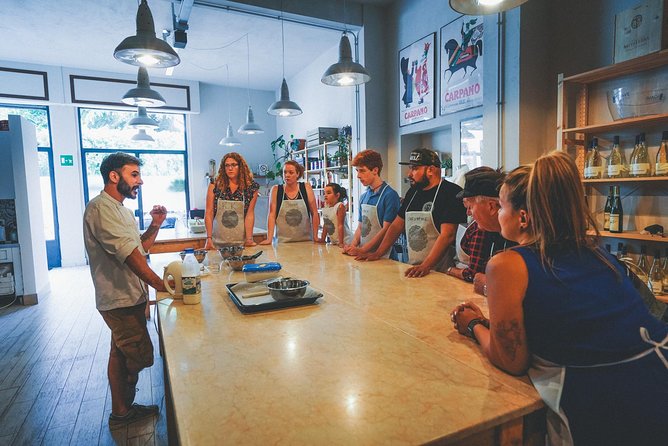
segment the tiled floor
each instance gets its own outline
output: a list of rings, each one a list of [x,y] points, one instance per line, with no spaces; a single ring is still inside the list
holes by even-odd
[[[39,305],[29,307],[15,306],[0,311],[0,445],[109,445],[168,445],[165,409],[162,361],[159,356],[155,318],[149,322],[149,330],[153,339],[156,358],[154,366],[141,372],[136,402],[158,404],[161,409],[160,416],[136,422],[126,427],[111,431],[108,425],[111,402],[106,374],[110,337],[110,333],[94,306],[94,292],[88,267],[54,269],[50,271],[51,294],[41,296]]]

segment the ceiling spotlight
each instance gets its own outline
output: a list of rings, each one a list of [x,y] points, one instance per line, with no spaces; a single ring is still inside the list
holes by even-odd
[[[145,129],[140,129],[137,134],[133,135],[131,138],[132,141],[138,141],[155,142],[154,138],[147,134]]]
[[[137,109],[137,113],[135,117],[129,121],[128,126],[133,127],[139,129],[148,129],[158,127],[159,123],[152,118],[148,117],[147,112],[145,107],[141,106]]]
[[[481,15],[497,13],[512,9],[524,3],[529,0],[448,0],[451,8],[463,14],[472,15]]]
[[[160,93],[150,88],[149,76],[146,68],[142,67],[138,68],[137,86],[129,90],[122,98],[122,102],[129,105],[141,107],[150,107],[152,108],[164,106],[166,102]]]
[[[154,21],[150,10],[146,0],[141,0],[137,13],[136,20],[136,35],[125,38],[114,50],[114,57],[120,61],[131,65],[156,67],[165,68],[180,64],[180,58],[171,46],[163,40],[156,37]]]
[[[219,143],[221,145],[231,147],[235,146],[239,146],[241,145],[241,141],[234,136],[233,130],[230,122],[228,122],[227,132],[226,133],[226,137],[222,138]]]

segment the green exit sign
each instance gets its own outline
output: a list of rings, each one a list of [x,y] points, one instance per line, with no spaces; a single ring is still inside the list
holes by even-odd
[[[73,155],[60,155],[60,165],[63,166],[72,166],[74,165],[73,160]]]

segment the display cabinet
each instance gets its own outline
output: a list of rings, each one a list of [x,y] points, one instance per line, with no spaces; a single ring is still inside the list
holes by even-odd
[[[645,132],[652,169],[661,138],[661,133],[668,128],[668,49],[641,57],[568,77],[558,76],[557,146],[573,156],[581,174],[583,174],[588,141],[595,137],[599,139],[599,147],[604,163],[610,153],[614,136],[618,136],[628,162],[632,151],[636,134]],[[602,179],[583,179],[590,209],[604,238],[614,238],[633,243],[648,243],[657,244],[650,252],[660,248],[663,255],[668,237],[640,233],[645,227],[655,224],[662,225],[668,236],[668,177],[652,176],[640,178],[606,178],[605,167]],[[610,185],[620,185],[624,216],[622,233],[612,233],[602,230],[605,203]],[[616,113],[620,103],[611,101],[613,91],[622,92],[631,96],[648,88],[657,93],[655,102],[627,100],[629,117]]]

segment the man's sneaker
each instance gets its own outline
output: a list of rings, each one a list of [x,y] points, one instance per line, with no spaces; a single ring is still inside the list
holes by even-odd
[[[129,411],[125,415],[121,416],[111,413],[109,417],[109,424],[112,429],[116,427],[124,426],[139,420],[155,415],[159,413],[159,408],[155,405],[145,406],[137,404],[133,404]]]

